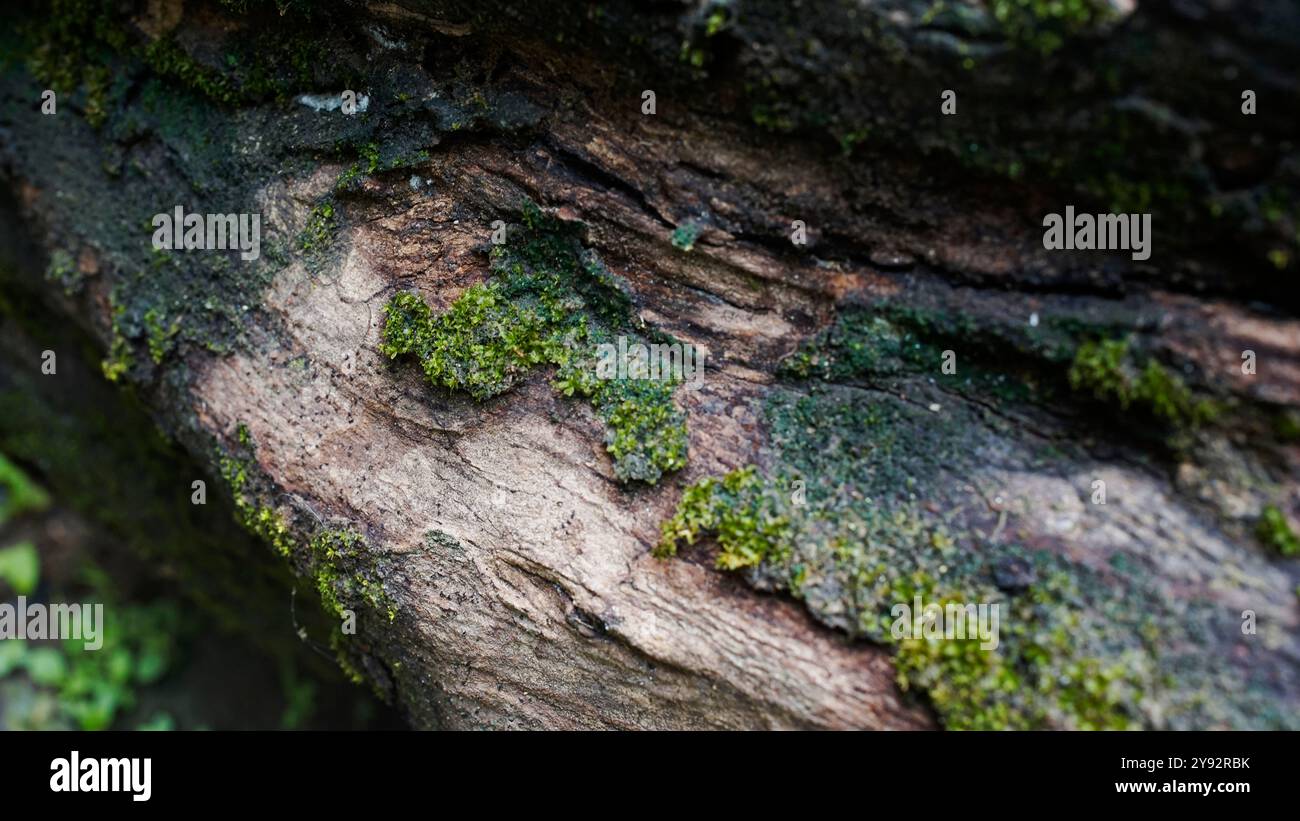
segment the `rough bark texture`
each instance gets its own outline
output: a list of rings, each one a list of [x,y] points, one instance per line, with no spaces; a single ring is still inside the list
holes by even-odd
[[[810,442],[808,459],[864,437],[853,471],[893,459],[901,505],[951,534],[956,565],[1015,544],[1095,573],[1123,615],[1081,593],[1075,630],[1130,630],[1146,595],[1199,607],[1169,613],[1187,633],[1155,632],[1135,662],[1160,691],[1115,693],[1102,711],[1129,726],[1295,726],[1300,695],[1296,560],[1278,556],[1299,508],[1295,409],[1300,405],[1300,325],[1293,317],[1297,263],[1297,9],[1290,3],[1077,4],[1079,18],[1035,18],[1032,3],[770,3],[552,4],[360,3],[326,7],[150,2],[64,5],[60,26],[32,11],[11,29],[13,59],[0,90],[0,157],[15,195],[4,217],[44,247],[46,260],[8,248],[6,288],[31,294],[100,340],[108,374],[135,386],[166,432],[230,486],[244,522],[282,549],[295,572],[318,579],[359,612],[359,635],[335,642],[341,660],[422,727],[980,727],[945,685],[915,671],[908,692],[853,596],[865,568],[830,559],[793,579],[770,556],[744,579],[714,569],[707,545],[666,561],[651,554],[687,483],[757,463],[777,474],[795,458],[777,442],[770,402],[825,397],[889,413],[891,457],[869,430]],[[470,287],[489,280],[492,221],[519,224],[527,200],[578,229],[581,243],[627,284],[637,322],[709,350],[703,387],[675,393],[689,429],[689,464],[652,485],[618,481],[592,406],[556,393],[548,366],[531,368],[507,391],[484,401],[428,384],[414,364],[380,354],[387,301],[413,290],[439,315]],[[1067,205],[1154,214],[1153,257],[1044,251],[1041,217]],[[180,204],[190,211],[261,213],[263,259],[151,251],[149,219]],[[1180,397],[1129,396],[1066,373],[1096,339],[1125,338],[1135,369],[1152,360],[1219,412],[1202,422]],[[903,333],[936,358],[853,366],[860,344],[895,346]],[[365,112],[319,111],[296,98],[349,88],[369,95]],[[948,348],[994,382],[945,383],[937,354]],[[1067,727],[1108,725],[1070,701],[1034,723]],[[359,552],[324,559],[322,533],[361,536]],[[1157,667],[1143,656],[1213,658],[1214,672]],[[3,367],[35,374],[40,360],[7,345]],[[881,336],[854,337],[853,316],[889,317]],[[847,487],[812,467],[810,493]],[[38,113],[42,88],[59,91],[58,114]],[[942,89],[958,90],[958,115],[939,115]],[[1243,88],[1258,94],[1259,114],[1240,114]],[[1241,610],[1254,610],[1259,632],[1241,634]],[[792,221],[807,224],[808,244],[790,243]],[[1257,375],[1240,371],[1245,349],[1258,355]],[[1001,579],[999,557],[972,577]],[[656,92],[655,114],[642,113],[643,89]],[[349,599],[363,580],[382,592]],[[1100,478],[1108,504],[1090,503]]]

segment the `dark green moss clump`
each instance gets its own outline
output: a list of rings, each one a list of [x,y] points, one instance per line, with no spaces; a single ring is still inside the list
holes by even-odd
[[[687,252],[693,250],[695,242],[703,232],[703,227],[694,221],[688,221],[674,229],[671,235],[671,241],[674,247]]]
[[[523,226],[511,232],[506,243],[492,250],[493,280],[467,289],[444,314],[436,316],[416,293],[399,293],[388,303],[380,350],[390,358],[414,355],[431,384],[466,392],[480,401],[504,392],[533,367],[549,363],[558,369],[552,385],[565,395],[586,397],[606,425],[606,446],[620,480],[655,483],[663,473],[684,467],[687,455],[686,419],[673,403],[676,376],[664,373],[655,378],[599,378],[596,365],[601,344],[616,346],[621,336],[629,346],[650,341],[633,330],[633,316],[627,291],[593,252],[585,251],[571,231],[530,204],[525,208]]]
[[[983,324],[964,314],[906,305],[884,305],[871,309],[849,309],[838,316],[832,325],[809,339],[779,364],[778,375],[798,379],[816,379],[828,382],[878,384],[920,374],[953,391],[989,399],[1026,400],[1046,385],[1039,372],[1042,363],[1060,360],[1065,334],[1045,331],[1031,335],[1016,332],[991,322]],[[951,350],[956,354],[953,372],[944,370],[945,352]]]

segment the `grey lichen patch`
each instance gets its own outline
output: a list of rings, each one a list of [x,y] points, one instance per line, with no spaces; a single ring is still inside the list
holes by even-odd
[[[1229,644],[1233,627],[1208,602],[1170,600],[1139,564],[1118,553],[1104,570],[1082,565],[1053,550],[1031,548],[1018,540],[991,538],[972,517],[967,481],[978,474],[980,454],[993,446],[979,416],[961,408],[937,414],[887,394],[830,385],[805,394],[777,391],[765,408],[772,446],[764,462],[687,487],[675,515],[665,523],[657,554],[666,557],[705,537],[716,539],[718,567],[741,571],[758,588],[789,591],[825,624],[894,649],[899,685],[924,693],[947,727],[973,729],[1060,727],[1106,729],[1149,727],[1287,727],[1296,722],[1266,680],[1240,665],[1224,665],[1204,648]],[[943,608],[998,606],[1000,633],[995,644],[978,635],[939,637],[896,630],[899,604],[911,607],[918,600]]]
[[[566,226],[528,202],[523,209],[523,224],[511,228],[506,242],[492,250],[493,280],[464,292],[446,312],[437,317],[416,293],[400,293],[388,303],[380,351],[390,358],[414,356],[432,384],[486,399],[509,390],[527,371],[546,363],[557,368],[553,386],[566,396],[585,397],[606,425],[605,443],[619,480],[655,483],[665,473],[682,468],[687,458],[686,416],[674,404],[674,391],[681,374],[657,373],[599,376],[597,366],[601,346],[635,346],[651,340],[681,346],[662,334],[644,331],[635,321],[627,288],[592,251],[583,249],[571,226]]]

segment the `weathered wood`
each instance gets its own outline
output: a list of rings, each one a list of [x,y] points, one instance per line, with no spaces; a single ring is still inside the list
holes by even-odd
[[[960,355],[1063,384],[1066,363],[1042,353],[1029,317],[1130,329],[1144,353],[1178,365],[1196,391],[1232,407],[1231,418],[1173,455],[1121,421],[1099,425],[1085,396],[1004,402],[937,385],[923,369],[889,380],[834,378],[830,389],[964,421],[964,449],[978,464],[940,466],[931,503],[971,537],[963,549],[1014,539],[1103,571],[1118,553],[1145,567],[1169,597],[1213,601],[1222,631],[1204,638],[1204,653],[1239,654],[1257,668],[1285,724],[1297,715],[1296,563],[1274,557],[1251,534],[1265,504],[1296,514],[1298,449],[1268,427],[1300,403],[1300,325],[1293,319],[1297,213],[1261,217],[1295,189],[1296,68],[1279,38],[1298,24],[1287,4],[1239,5],[1228,29],[1216,4],[1179,3],[1082,26],[1047,57],[1044,35],[999,29],[981,7],[958,3],[927,19],[928,3],[802,7],[761,3],[514,9],[508,4],[369,3],[300,18],[155,2],[120,21],[130,38],[98,128],[85,122],[92,95],[61,92],[57,116],[39,114],[39,79],[18,69],[4,79],[0,151],[24,228],[75,262],[75,292],[40,285],[65,315],[132,354],[119,375],[139,387],[169,432],[220,475],[219,454],[247,459],[246,499],[286,522],[291,565],[304,576],[321,572],[308,540],[334,528],[366,537],[359,573],[381,585],[396,617],[368,608],[341,656],[421,727],[933,727],[937,718],[922,700],[899,691],[888,650],[858,638],[835,609],[762,593],[710,567],[706,548],[666,562],[650,555],[685,483],[772,458],[763,400],[810,387],[779,373],[780,361],[855,307],[905,307],[959,318]],[[415,290],[439,313],[489,273],[491,222],[517,222],[525,199],[581,227],[582,242],[628,283],[639,321],[709,351],[703,388],[676,394],[690,426],[690,464],[653,486],[619,483],[590,405],[558,396],[539,367],[504,394],[482,402],[426,384],[416,367],[380,355],[384,303],[399,290]],[[1145,264],[1121,255],[1045,251],[1040,220],[1104,178],[1119,182],[1093,201],[1126,199],[1154,211],[1156,254]],[[181,204],[191,211],[260,212],[265,258],[251,267],[183,253],[175,268],[150,269],[148,218]],[[271,88],[252,85],[252,69],[222,56],[261,25],[328,47],[328,59],[311,65],[275,64]],[[1260,115],[1240,122],[1238,78],[1191,91],[1208,73],[1186,63],[1200,47],[1259,87]],[[370,95],[365,114],[315,111],[292,98],[357,86]],[[1253,723],[1246,707],[1205,685],[1216,708],[1186,720],[1202,727]],[[1230,629],[1241,609],[1257,612],[1262,635],[1248,647]],[[958,88],[959,122],[943,122],[939,90]],[[1230,199],[1241,206],[1215,225],[1199,203]],[[1260,354],[1259,378],[1240,379],[1240,352]],[[1098,476],[1111,490],[1105,508],[1086,503]],[[39,283],[44,265],[21,259],[18,276]],[[689,252],[672,235],[688,223],[699,227]],[[806,247],[788,242],[794,219],[809,226]],[[1139,725],[1162,726],[1154,708],[1134,711]],[[173,43],[181,57],[146,53],[149,43]],[[656,91],[656,113],[642,114],[642,90]],[[1136,78],[1157,67],[1188,72],[1178,76]]]

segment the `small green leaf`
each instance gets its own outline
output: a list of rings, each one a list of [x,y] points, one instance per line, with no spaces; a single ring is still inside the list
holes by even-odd
[[[30,542],[22,542],[0,551],[0,580],[6,581],[18,595],[28,595],[36,589],[39,579],[39,557],[35,548]]]
[[[62,683],[68,674],[68,668],[66,660],[61,652],[53,648],[47,647],[35,647],[28,652],[25,666],[28,674],[35,683],[47,686],[56,686]]]

